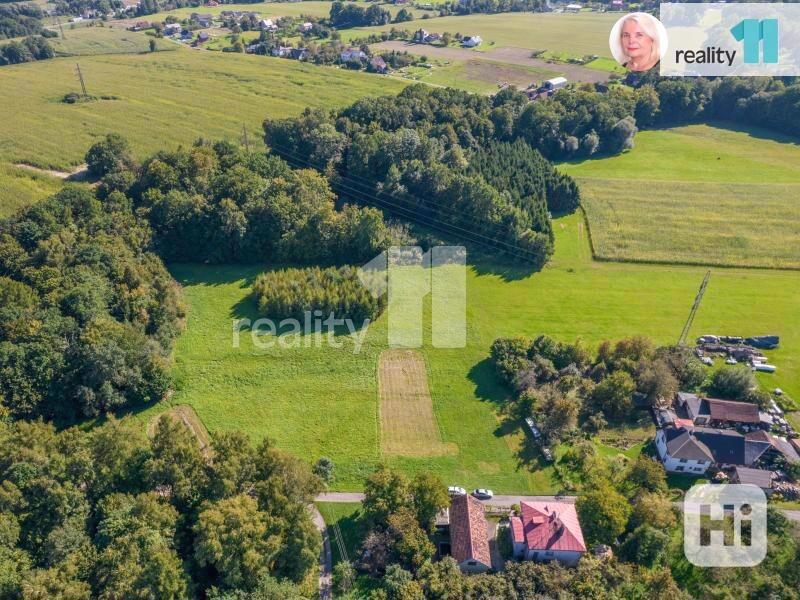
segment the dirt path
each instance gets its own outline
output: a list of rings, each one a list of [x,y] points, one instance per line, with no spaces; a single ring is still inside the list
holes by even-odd
[[[64,171],[44,169],[23,163],[17,163],[13,165],[18,168],[19,168],[56,178],[73,181],[86,181],[88,178],[88,171],[86,163],[77,166],[71,171]]]
[[[563,73],[565,77],[571,81],[598,83],[607,81],[610,73],[572,64],[549,62],[544,60],[531,58],[531,50],[522,48],[506,47],[494,49],[488,52],[483,52],[460,48],[449,47],[445,48],[422,44],[400,41],[388,41],[372,45],[372,49],[379,49],[391,51],[407,51],[414,54],[425,54],[426,56],[454,60],[466,61],[473,60],[520,65],[539,68]]]
[[[332,558],[329,534],[325,521],[318,509],[313,504],[310,508],[313,522],[322,535],[323,545],[319,560],[319,600],[332,600]]]

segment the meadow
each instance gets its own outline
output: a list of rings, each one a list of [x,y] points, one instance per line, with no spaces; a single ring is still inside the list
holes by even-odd
[[[782,268],[800,268],[800,250],[796,242],[800,235],[800,214],[797,210],[797,198],[800,193],[800,145],[794,140],[756,129],[728,128],[722,125],[693,125],[663,130],[644,131],[637,134],[634,149],[617,156],[560,165],[562,170],[578,178],[581,185],[583,204],[590,224],[595,255],[602,259]]]
[[[479,94],[492,94],[498,92],[502,83],[517,87],[526,87],[535,81],[540,81],[556,76],[559,72],[536,68],[499,62],[474,60],[466,61],[451,60],[453,61],[433,61],[431,68],[410,66],[394,74],[415,82],[420,82],[435,86],[452,87]],[[419,50],[419,54],[425,53]]]
[[[50,39],[50,43],[58,56],[79,56],[105,54],[122,54],[150,52],[150,40],[156,41],[158,51],[175,50],[179,47],[175,43],[139,32],[131,32],[124,29],[120,24],[77,28],[73,30],[65,29],[65,38],[59,37]]]
[[[620,15],[608,13],[589,13],[569,14],[547,13],[501,13],[439,17],[399,24],[345,30],[341,32],[343,40],[364,37],[370,34],[389,30],[393,27],[413,31],[421,27],[431,32],[471,35],[480,35],[484,42],[475,50],[490,53],[494,48],[515,47],[548,52],[550,56],[564,58],[591,55],[610,57],[608,42],[609,31]],[[610,67],[601,65],[604,70]]]
[[[381,317],[369,327],[361,353],[353,353],[354,343],[342,336],[343,348],[330,348],[325,340],[308,336],[298,348],[258,348],[247,333],[242,334],[238,348],[232,342],[233,319],[257,317],[249,288],[260,267],[171,265],[174,276],[184,287],[189,306],[188,327],[175,348],[176,404],[191,404],[209,431],[241,429],[257,440],[269,435],[281,447],[310,461],[329,455],[336,463],[338,477],[334,489],[358,490],[364,477],[381,461],[410,473],[429,468],[449,483],[472,487],[487,486],[498,492],[553,493],[560,487],[551,467],[540,464],[517,426],[504,420],[500,409],[509,392],[497,383],[488,356],[489,345],[498,336],[549,334],[563,340],[585,339],[590,344],[634,334],[649,335],[659,344],[676,342],[706,268],[686,266],[660,266],[592,261],[583,217],[576,214],[556,220],[556,255],[539,274],[483,259],[471,262],[467,283],[467,346],[462,349],[431,348],[428,331],[423,349],[434,413],[443,443],[457,450],[452,454],[424,457],[381,454],[377,369],[379,355],[386,347],[386,317]],[[791,395],[800,396],[800,296],[796,293],[800,275],[787,271],[712,269],[713,276],[690,335],[716,330],[746,334],[777,332],[782,336],[781,349],[768,353],[778,372],[761,378],[766,387],[779,386]],[[622,452],[612,430],[602,447],[607,455]],[[649,430],[628,432],[633,443],[647,438]],[[143,414],[148,418],[165,407],[156,404]],[[641,444],[628,448],[628,455],[639,451]]]
[[[55,193],[61,186],[61,180],[25,169],[5,164],[0,164],[0,218],[7,217],[18,209]]]
[[[0,134],[0,211],[7,211],[51,193],[52,186],[8,166],[23,163],[50,169],[67,170],[81,163],[88,147],[107,132],[118,132],[128,138],[138,156],[191,143],[200,137],[240,139],[245,126],[251,140],[260,143],[262,119],[295,115],[308,106],[331,108],[345,105],[362,96],[396,93],[407,84],[397,79],[267,57],[194,51],[182,47],[170,52],[84,56],[80,61],[89,94],[99,99],[70,105],[61,101],[66,93],[80,91],[74,58],[62,58],[0,68],[0,114],[3,124]],[[74,43],[69,32],[66,42]]]

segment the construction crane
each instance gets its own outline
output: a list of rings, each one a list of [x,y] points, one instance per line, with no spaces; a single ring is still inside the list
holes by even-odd
[[[684,346],[688,335],[702,300],[704,294],[707,288],[711,276],[711,272],[709,269],[705,275],[694,301],[690,313],[684,326],[678,341],[678,346]]]

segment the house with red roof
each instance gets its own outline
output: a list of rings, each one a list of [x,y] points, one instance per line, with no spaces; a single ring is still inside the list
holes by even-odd
[[[521,516],[511,516],[510,521],[513,542],[514,556],[521,559],[545,562],[556,560],[566,565],[574,566],[587,549],[574,503],[561,501],[547,501],[545,502],[521,502]]]
[[[449,514],[450,518],[450,532],[451,554],[458,564],[463,573],[483,573],[492,568],[488,532],[488,527],[482,503],[471,495],[463,494],[452,498]]]

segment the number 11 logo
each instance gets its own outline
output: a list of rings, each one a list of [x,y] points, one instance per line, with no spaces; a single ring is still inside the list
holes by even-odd
[[[744,49],[744,64],[760,64],[760,51],[763,41],[763,63],[778,63],[778,19],[744,19],[729,30],[737,41],[743,41]]]

